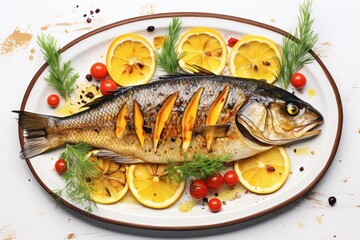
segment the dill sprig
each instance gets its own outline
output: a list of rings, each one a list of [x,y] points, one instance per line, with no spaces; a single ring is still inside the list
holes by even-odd
[[[85,157],[87,153],[91,150],[91,146],[87,144],[83,143],[79,143],[75,145],[71,145],[67,144],[65,149],[61,156],[66,161],[67,165],[67,170],[63,177],[65,181],[65,187],[62,189],[55,192],[60,200],[60,198],[64,193],[70,200],[77,204],[80,204],[84,206],[86,211],[90,213],[97,204],[92,200],[91,195],[91,187],[88,182],[87,179],[98,176],[100,173],[96,167],[98,163],[91,161],[89,161],[88,157]]]
[[[178,63],[181,58],[181,54],[176,53],[176,44],[179,38],[181,26],[181,21],[179,17],[173,17],[171,22],[169,25],[167,34],[161,50],[156,52],[157,58],[157,62],[160,68],[167,73],[171,75],[174,75],[180,72],[181,70]]]
[[[75,81],[80,77],[78,73],[73,74],[74,69],[71,66],[71,60],[62,63],[60,48],[57,46],[57,42],[53,36],[49,35],[42,34],[36,38],[39,45],[44,56],[44,60],[48,63],[49,67],[49,76],[44,79],[48,84],[56,89],[64,99],[67,99],[74,90],[74,85]]]
[[[290,33],[283,37],[283,44],[282,49],[283,53],[283,57],[282,64],[279,58],[277,58],[278,68],[278,78],[279,84],[283,89],[287,89],[290,82],[291,77],[294,73],[298,71],[305,65],[310,63],[314,61],[314,57],[311,55],[310,51],[318,40],[318,34],[314,33],[312,27],[314,20],[311,16],[312,0],[307,0],[299,6],[298,25],[293,35]]]
[[[231,158],[230,155],[210,157],[202,154],[196,154],[191,161],[188,156],[184,156],[184,163],[180,165],[175,165],[175,163],[168,159],[168,164],[167,169],[169,179],[174,179],[179,182],[184,181],[189,177],[193,177],[197,179],[204,179],[208,176],[218,173],[227,168],[224,164]]]

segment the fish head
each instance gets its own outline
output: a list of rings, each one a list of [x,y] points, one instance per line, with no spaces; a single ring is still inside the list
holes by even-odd
[[[254,94],[245,101],[237,112],[236,123],[238,128],[244,136],[251,140],[259,142],[266,145],[282,145],[302,139],[314,136],[320,134],[321,130],[314,128],[323,123],[323,117],[320,112],[309,104],[296,97],[296,96],[282,89],[274,87],[270,87],[261,93]]]

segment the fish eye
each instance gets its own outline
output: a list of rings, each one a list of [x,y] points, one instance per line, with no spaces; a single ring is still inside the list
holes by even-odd
[[[299,112],[299,108],[296,104],[292,103],[287,103],[286,108],[286,112],[291,116],[296,116]]]

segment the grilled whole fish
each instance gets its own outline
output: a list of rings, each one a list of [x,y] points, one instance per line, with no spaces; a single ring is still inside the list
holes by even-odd
[[[43,115],[22,111],[16,111],[19,115],[19,124],[25,131],[25,141],[22,152],[22,158],[30,158],[67,143],[74,143],[85,142],[100,150],[99,155],[110,157],[118,161],[126,163],[148,162],[155,163],[166,163],[169,158],[178,163],[184,160],[184,153],[190,156],[198,153],[222,156],[230,154],[232,160],[242,159],[266,150],[275,145],[281,145],[319,134],[321,130],[312,130],[323,122],[323,116],[314,108],[287,91],[262,81],[224,76],[210,75],[190,75],[175,77],[157,81],[144,85],[119,89],[115,94],[102,97],[87,105],[89,109],[67,117],[59,117]]]

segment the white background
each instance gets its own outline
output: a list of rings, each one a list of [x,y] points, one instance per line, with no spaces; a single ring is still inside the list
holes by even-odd
[[[318,48],[322,56],[322,60],[330,71],[338,86],[342,99],[344,111],[343,133],[339,149],[329,170],[306,198],[301,198],[283,209],[251,221],[222,228],[186,232],[142,230],[109,224],[90,219],[71,210],[56,207],[51,196],[39,185],[24,161],[18,159],[20,148],[18,139],[16,117],[10,110],[19,109],[23,95],[29,82],[37,70],[44,63],[36,42],[35,36],[45,31],[55,36],[61,46],[89,31],[112,22],[145,14],[178,11],[193,11],[219,13],[246,18],[272,25],[285,30],[294,29],[297,23],[298,5],[303,1],[295,0],[264,0],[242,1],[236,0],[210,1],[169,1],[141,0],[128,2],[122,1],[69,1],[35,1],[12,0],[2,5],[0,17],[0,44],[4,43],[17,27],[22,32],[32,33],[33,38],[28,45],[0,55],[0,65],[3,90],[0,96],[1,123],[0,128],[1,167],[0,178],[0,240],[9,239],[116,239],[184,238],[199,239],[353,239],[357,237],[360,217],[360,121],[359,107],[360,101],[359,55],[360,51],[359,3],[355,1],[313,0],[313,15],[316,19],[314,26],[320,37]],[[97,8],[101,10],[99,14],[95,14],[92,22],[89,25],[83,15]],[[334,207],[328,206],[327,199],[333,195],[338,199]],[[30,49],[36,49],[35,53],[31,53]],[[34,60],[28,59],[31,54]]]

